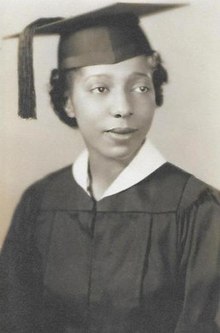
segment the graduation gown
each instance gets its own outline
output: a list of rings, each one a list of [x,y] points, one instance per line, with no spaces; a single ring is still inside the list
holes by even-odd
[[[25,192],[15,213],[12,225],[2,251],[1,262],[3,314],[3,332],[18,333],[162,333],[216,333],[220,331],[220,302],[219,298],[220,270],[220,204],[218,194],[208,186],[191,175],[166,162],[150,175],[135,185],[114,195],[108,196],[97,202],[90,197],[73,179],[70,167],[50,175],[32,186]]]

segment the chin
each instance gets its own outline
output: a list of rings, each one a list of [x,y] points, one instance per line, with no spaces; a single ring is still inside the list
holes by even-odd
[[[132,147],[132,150],[131,147],[122,146],[119,146],[112,148],[107,151],[107,155],[105,151],[105,156],[110,159],[120,161],[126,161],[130,162],[131,158],[132,160],[134,156],[135,156],[137,151],[139,148],[140,147]]]

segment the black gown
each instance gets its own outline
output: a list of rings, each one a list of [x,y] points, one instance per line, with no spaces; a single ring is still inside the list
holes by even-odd
[[[70,167],[50,175],[32,186],[26,191],[17,209],[2,252],[1,261],[3,316],[1,323],[4,333],[170,333],[220,333],[220,203],[218,193],[191,175],[170,164],[166,163],[139,183],[121,192],[104,198],[96,203],[73,179]]]

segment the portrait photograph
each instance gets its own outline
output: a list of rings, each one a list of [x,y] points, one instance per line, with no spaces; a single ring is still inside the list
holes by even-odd
[[[0,122],[1,179],[0,184],[0,332],[8,333],[220,333],[220,81],[220,2],[216,0],[167,1],[147,0],[120,1],[100,0],[56,0],[9,0],[0,3],[0,99],[1,103]]]

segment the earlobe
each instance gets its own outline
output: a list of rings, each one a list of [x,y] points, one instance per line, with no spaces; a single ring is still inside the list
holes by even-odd
[[[65,111],[68,117],[71,118],[75,118],[75,115],[73,105],[70,99],[68,97],[68,99],[65,106]]]

